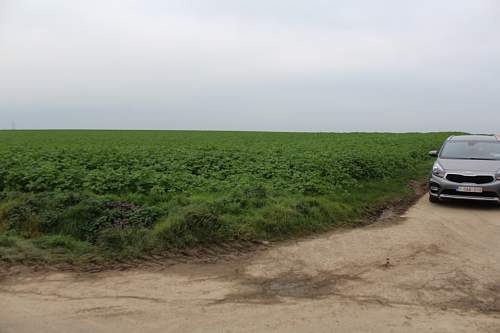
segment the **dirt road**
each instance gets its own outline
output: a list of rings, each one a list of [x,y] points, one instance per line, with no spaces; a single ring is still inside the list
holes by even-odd
[[[0,282],[0,332],[184,332],[417,332],[500,332],[500,209],[491,206],[450,204],[431,206],[425,196],[398,221],[382,221],[365,228],[335,232],[317,237],[278,245],[239,260],[214,264],[179,264],[167,268],[88,274],[67,273],[23,274]]]

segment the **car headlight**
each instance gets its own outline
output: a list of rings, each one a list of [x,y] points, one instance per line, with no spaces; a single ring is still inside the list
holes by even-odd
[[[445,171],[443,167],[436,161],[434,164],[432,171],[432,174],[438,177],[443,178],[445,175]]]

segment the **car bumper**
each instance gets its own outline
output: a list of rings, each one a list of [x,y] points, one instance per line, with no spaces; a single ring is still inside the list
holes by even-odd
[[[440,178],[432,175],[429,181],[429,192],[431,196],[444,199],[459,199],[472,200],[500,202],[500,181],[496,181],[488,184],[462,184],[449,181],[443,178]],[[469,186],[480,187],[483,189],[483,193],[475,193],[459,192],[457,191],[459,186]]]

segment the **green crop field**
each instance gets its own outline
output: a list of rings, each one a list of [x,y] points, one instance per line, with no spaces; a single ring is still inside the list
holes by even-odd
[[[359,223],[367,213],[385,203],[411,193],[408,183],[411,179],[422,180],[432,162],[426,154],[429,150],[438,148],[449,133],[416,134],[379,134],[349,133],[343,134],[160,131],[0,131],[0,259],[10,261],[66,261],[77,262],[86,258],[125,258],[172,249],[239,240],[279,239],[327,230],[335,226]]]

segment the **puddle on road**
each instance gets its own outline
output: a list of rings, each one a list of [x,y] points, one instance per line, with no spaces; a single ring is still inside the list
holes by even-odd
[[[242,281],[240,291],[229,294],[222,300],[215,303],[277,303],[281,302],[280,298],[284,297],[293,298],[308,298],[310,299],[326,297],[335,293],[337,285],[346,281],[357,280],[361,279],[357,276],[332,274],[331,272],[321,272],[313,276],[294,272],[287,272],[275,277],[269,278],[258,278],[250,277]]]

